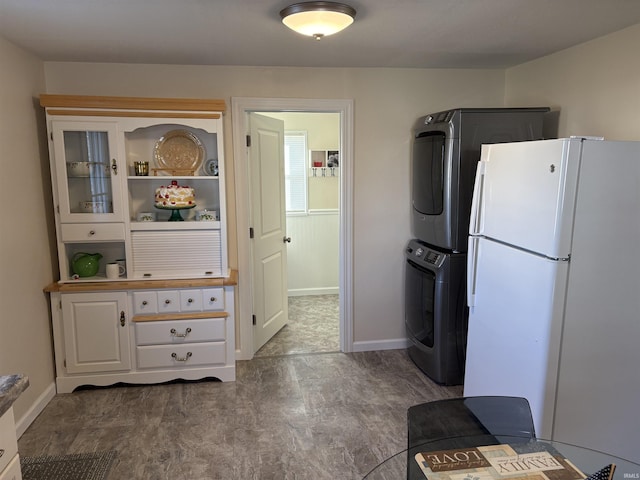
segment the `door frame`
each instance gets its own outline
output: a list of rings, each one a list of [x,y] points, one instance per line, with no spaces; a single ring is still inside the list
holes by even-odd
[[[354,137],[353,114],[353,99],[308,99],[286,98],[231,97],[236,209],[236,225],[238,256],[238,313],[236,320],[240,342],[236,346],[236,359],[241,360],[253,359],[253,327],[252,323],[253,291],[251,257],[252,253],[249,235],[250,221],[250,183],[246,139],[248,132],[248,113],[273,112],[313,112],[324,113],[331,112],[340,114],[340,151],[341,161],[340,170],[339,247],[340,351],[350,353],[353,349],[353,303],[352,296],[353,262],[353,156]]]

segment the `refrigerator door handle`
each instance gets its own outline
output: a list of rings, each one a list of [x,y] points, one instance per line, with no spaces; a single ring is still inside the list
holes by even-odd
[[[484,197],[484,189],[486,165],[485,161],[480,161],[477,166],[473,192],[470,219],[469,234],[481,234],[483,229],[483,216],[482,216]]]
[[[467,303],[470,308],[475,307],[476,283],[477,279],[478,251],[479,238],[475,237],[469,237],[469,241],[467,259],[468,264],[467,267]]]

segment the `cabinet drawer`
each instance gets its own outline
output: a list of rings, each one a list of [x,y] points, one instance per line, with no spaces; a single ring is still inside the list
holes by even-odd
[[[183,313],[207,311],[222,311],[225,307],[225,295],[224,288],[220,287],[213,288],[176,290],[138,291],[133,292],[133,306],[134,314],[139,315],[145,315],[175,313],[183,312]]]
[[[61,238],[62,242],[77,242],[100,241],[116,241],[125,239],[125,233],[124,224],[118,223],[106,223],[102,224],[61,224]]]
[[[5,451],[0,458],[0,473],[6,467],[17,453],[18,450],[13,412],[12,408],[9,408],[0,418],[0,451]]]
[[[134,291],[133,294],[133,304],[134,314],[140,315],[149,314],[156,314],[158,311],[157,300],[157,296],[155,291]]]
[[[21,480],[22,478],[21,473],[19,456],[15,455],[9,463],[7,467],[0,475],[0,480]]]
[[[225,318],[213,318],[211,319],[201,319],[170,321],[146,322],[136,322],[136,345],[178,344],[198,342],[225,341]]]
[[[157,291],[158,303],[158,313],[175,313],[180,311],[180,298],[179,291],[170,290]]]
[[[180,290],[180,310],[183,312],[197,311],[201,311],[202,307],[203,299],[201,290]]]
[[[207,311],[216,310],[224,310],[225,306],[225,297],[223,288],[208,288],[202,290],[203,302],[203,310]]]
[[[225,342],[218,342],[214,343],[199,343],[179,345],[164,345],[142,346],[136,347],[138,364],[138,368],[188,367],[206,365],[224,365],[226,361],[225,353],[226,349]]]

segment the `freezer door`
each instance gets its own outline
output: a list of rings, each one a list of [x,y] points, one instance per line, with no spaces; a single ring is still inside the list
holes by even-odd
[[[553,258],[568,258],[570,251],[571,231],[582,139],[559,139],[501,144],[483,145],[480,164],[478,168],[473,200],[470,233],[477,234]]]
[[[474,239],[476,261],[470,264],[469,275],[475,275],[475,295],[474,306],[470,307],[464,389],[464,396],[493,395],[519,396],[527,398],[531,405],[536,431],[542,438],[549,438],[552,429],[555,389],[558,368],[563,306],[568,268],[568,262],[550,260],[482,238]]]

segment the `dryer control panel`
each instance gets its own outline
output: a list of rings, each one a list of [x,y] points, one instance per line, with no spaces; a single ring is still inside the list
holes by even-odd
[[[440,267],[444,261],[446,257],[444,253],[435,251],[417,240],[411,240],[407,248],[407,256],[417,262],[431,265],[436,267]]]

